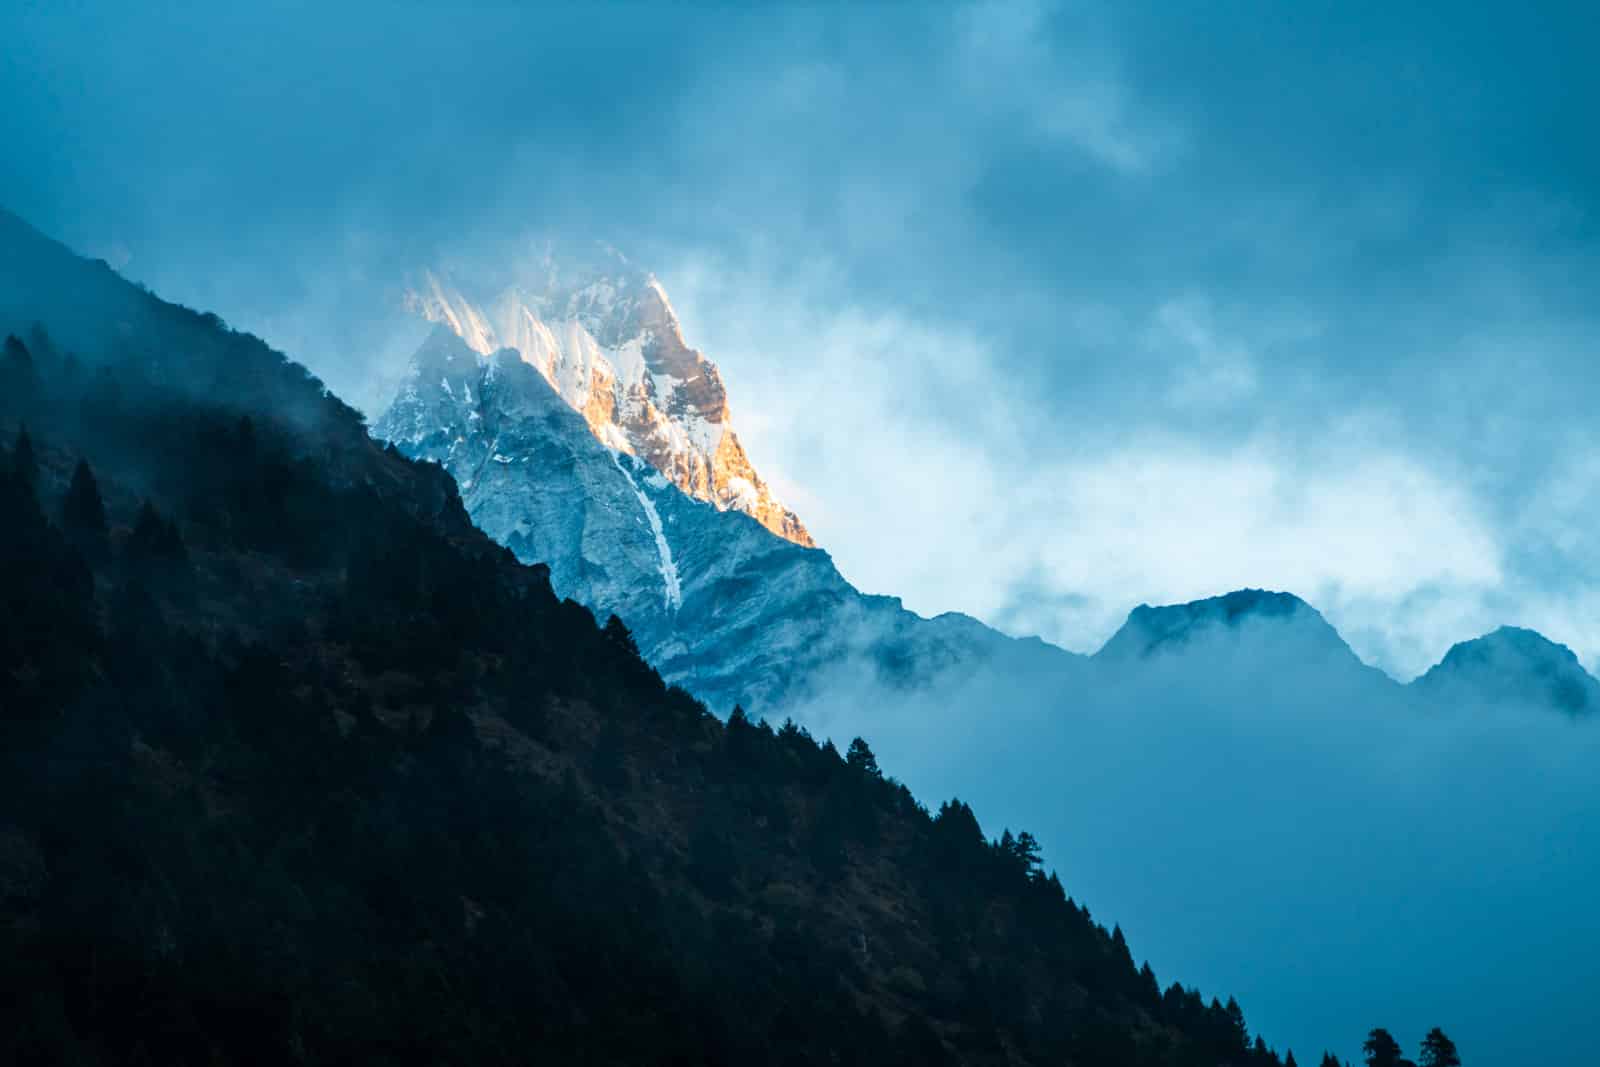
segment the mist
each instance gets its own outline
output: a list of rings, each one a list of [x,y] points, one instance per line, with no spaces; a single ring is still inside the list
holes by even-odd
[[[1426,701],[1335,656],[1318,665],[1279,624],[1258,621],[1189,651],[1117,666],[1096,659],[1045,677],[990,671],[914,693],[878,687],[867,669],[837,673],[821,700],[782,712],[841,744],[860,733],[882,762],[932,808],[955,795],[973,805],[989,835],[1030,830],[1069,891],[1105,925],[1121,924],[1137,960],[1149,959],[1160,981],[1238,995],[1253,1031],[1307,1063],[1328,1049],[1355,1063],[1368,1029],[1387,1026],[1409,1047],[1435,1024],[1455,1036],[1474,1062],[1582,1063],[1591,994],[1600,975],[1600,923],[1592,907],[1592,878],[1600,863],[1600,832],[1594,827],[1594,771],[1600,748],[1594,724],[1536,706],[1452,706]]]

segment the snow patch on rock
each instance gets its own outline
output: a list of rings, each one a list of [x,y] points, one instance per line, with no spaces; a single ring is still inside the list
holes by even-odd
[[[631,486],[643,510],[654,539],[660,559],[660,573],[664,590],[664,606],[670,612],[678,610],[682,604],[681,584],[670,546],[665,536],[662,520],[652,500],[640,489],[631,472],[622,460],[619,452],[608,450],[613,463]]]

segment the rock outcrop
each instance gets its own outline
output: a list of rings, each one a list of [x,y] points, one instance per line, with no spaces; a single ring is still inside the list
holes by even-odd
[[[439,274],[428,272],[408,291],[407,304],[415,313],[448,327],[472,350],[485,357],[503,349],[514,349],[586,423],[595,437],[609,447],[638,457],[684,492],[719,509],[744,512],[781,538],[808,547],[814,542],[799,518],[779,501],[753,467],[732,426],[727,391],[716,365],[685,342],[678,319],[660,282],[611,253],[598,262],[563,268],[548,260],[527,279],[482,294]]]

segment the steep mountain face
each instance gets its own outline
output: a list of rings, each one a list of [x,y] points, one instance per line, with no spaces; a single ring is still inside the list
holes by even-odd
[[[1489,634],[1454,645],[1440,662],[1412,683],[1414,688],[1442,701],[1547,704],[1573,715],[1585,715],[1600,710],[1600,683],[1586,671],[1572,650],[1529,629],[1503,626]]]
[[[772,709],[809,695],[825,675],[892,684],[929,684],[947,671],[968,671],[1009,656],[1058,665],[1077,658],[1036,642],[1016,642],[963,615],[921,619],[892,598],[862,595],[841,577],[826,552],[775,536],[749,514],[719,508],[685,493],[640,457],[602,444],[538,369],[513,349],[480,356],[452,330],[440,326],[422,344],[397,398],[372,429],[410,457],[438,462],[455,477],[472,521],[525,562],[546,564],[556,592],[626,621],[645,655],[668,680],[685,687],[723,713],[742,701],[748,708]]]
[[[480,296],[430,271],[408,292],[407,305],[416,313],[453,331],[471,349],[484,357],[502,349],[514,349],[586,423],[597,439],[612,448],[637,456],[685,493],[725,510],[745,512],[778,536],[807,547],[814,543],[798,517],[779,502],[751,465],[732,427],[726,389],[716,365],[684,341],[679,322],[660,283],[613,253],[598,261],[563,267],[548,257],[527,279]]]

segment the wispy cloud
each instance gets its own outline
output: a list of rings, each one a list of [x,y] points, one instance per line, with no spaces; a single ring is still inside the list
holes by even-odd
[[[1020,123],[1024,129],[1051,141],[1071,145],[1091,160],[1120,174],[1139,175],[1167,161],[1181,148],[1183,137],[1171,120],[1143,112],[1130,101],[1115,47],[1096,32],[1097,12],[1087,6],[1037,2],[996,2],[967,7],[957,19],[954,70],[964,96],[977,102],[990,115]]]

